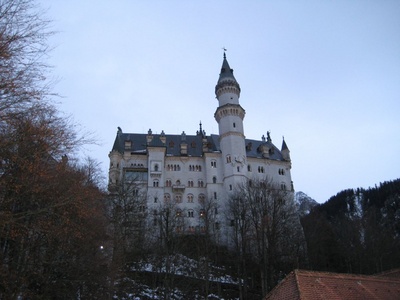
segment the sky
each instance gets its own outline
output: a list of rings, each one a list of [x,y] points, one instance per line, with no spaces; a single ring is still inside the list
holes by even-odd
[[[240,105],[245,109],[244,129],[246,138],[259,139],[269,131],[274,144],[280,148],[283,135],[290,150],[292,162],[292,178],[295,190],[304,192],[319,202],[324,202],[345,188],[367,187],[400,177],[400,1],[340,1],[260,1],[218,1],[204,0],[200,1],[68,0],[38,0],[56,33],[48,42],[55,49],[50,52],[49,64],[53,66],[53,76],[58,79],[54,91],[63,97],[56,99],[61,111],[73,118],[82,133],[90,132],[99,144],[86,146],[81,153],[92,157],[101,162],[104,174],[107,178],[109,161],[108,156],[116,136],[118,125],[124,132],[145,133],[151,128],[154,133],[179,134],[183,131],[189,135],[195,134],[201,121],[206,134],[217,134],[219,129],[213,116],[218,104],[214,91],[219,75],[225,46],[228,61],[241,87]]]

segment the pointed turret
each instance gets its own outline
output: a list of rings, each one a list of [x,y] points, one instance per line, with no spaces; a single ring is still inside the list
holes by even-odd
[[[285,160],[289,161],[291,160],[290,157],[290,152],[288,147],[286,143],[284,137],[283,140],[281,150],[282,155]]]
[[[227,163],[224,164],[224,176],[223,181],[226,188],[232,191],[232,187],[241,184],[245,176],[245,172],[243,162],[246,155],[245,140],[243,122],[245,112],[239,103],[240,91],[240,87],[233,74],[233,70],[231,69],[224,53],[223,61],[221,70],[215,91],[219,105],[214,115],[219,127],[219,137],[221,153]]]
[[[217,84],[215,88],[216,97],[221,101],[220,96],[226,93],[228,94],[230,93],[235,94],[237,100],[240,96],[240,87],[233,74],[233,69],[231,69],[228,62],[226,58],[226,54],[224,52],[224,56],[220,74],[219,73],[219,78]],[[221,103],[222,105],[227,103]],[[237,104],[239,103],[234,103]]]

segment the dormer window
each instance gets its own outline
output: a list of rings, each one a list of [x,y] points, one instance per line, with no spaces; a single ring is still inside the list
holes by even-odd
[[[132,144],[131,141],[125,141],[125,149],[131,149]]]

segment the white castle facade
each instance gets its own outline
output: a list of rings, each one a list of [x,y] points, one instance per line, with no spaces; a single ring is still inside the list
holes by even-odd
[[[203,203],[207,199],[215,201],[219,207],[214,210],[216,227],[221,228],[229,226],[230,221],[224,212],[228,200],[238,186],[247,180],[263,180],[267,178],[281,189],[294,192],[291,176],[291,163],[289,150],[284,140],[280,149],[273,144],[269,133],[260,140],[254,140],[246,139],[243,126],[245,111],[239,103],[240,87],[236,80],[224,54],[223,63],[215,91],[219,105],[216,109],[214,116],[219,128],[219,134],[206,135],[201,126],[195,135],[177,134],[167,134],[163,131],[159,134],[153,134],[150,129],[147,134],[125,133],[119,128],[113,147],[110,153],[109,188],[111,194],[115,191],[114,187],[134,179],[140,188],[140,192],[146,196],[146,202],[142,210],[146,210],[149,216],[157,216],[157,211],[163,203],[173,202],[179,214],[186,221],[177,230],[187,233],[197,232],[205,230],[202,224],[202,216],[203,212],[199,203]]]

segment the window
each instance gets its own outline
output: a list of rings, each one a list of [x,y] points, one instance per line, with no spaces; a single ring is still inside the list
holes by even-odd
[[[226,156],[226,161],[227,163],[231,163],[231,156],[229,155]]]
[[[212,168],[216,168],[216,161],[214,160],[211,161],[211,166]]]
[[[164,193],[164,202],[168,203],[170,200],[170,194],[166,193],[165,195]]]
[[[165,183],[166,187],[171,187],[172,183],[170,179],[169,179],[167,180],[166,181],[166,185]]]
[[[156,164],[154,166],[154,171],[157,172],[159,171],[159,166],[160,165]]]
[[[154,180],[153,183],[153,187],[159,187],[159,181],[158,180]]]
[[[147,172],[139,171],[140,170],[126,169],[124,173],[124,179],[126,182],[139,181],[147,181],[148,174]]]
[[[281,188],[282,190],[286,190],[286,184],[285,183],[281,183]]]
[[[264,167],[263,166],[259,166],[258,169],[258,173],[264,173]]]
[[[188,187],[193,187],[193,180],[189,180],[188,183]]]
[[[188,216],[189,218],[193,218],[194,216],[194,211],[192,210],[188,210]]]
[[[193,198],[194,198],[193,194],[189,194],[188,193],[187,198],[188,203],[193,203]]]
[[[240,172],[240,168],[241,167],[237,166],[237,172]]]
[[[182,201],[182,195],[181,194],[177,194],[176,196],[175,194],[175,202],[177,203],[181,203]]]
[[[176,217],[181,217],[182,215],[182,210],[181,209],[177,209],[176,212]]]
[[[214,198],[216,201],[217,197],[217,192],[214,192]]]
[[[204,203],[205,199],[205,195],[204,194],[200,194],[198,197],[198,201],[201,203]]]
[[[170,171],[180,171],[180,165],[174,164],[168,164],[167,166],[167,170]]]
[[[248,172],[251,172],[252,171],[251,166],[252,165],[248,165],[247,168]]]
[[[236,125],[234,121],[233,126],[233,128],[236,128]]]
[[[285,175],[285,170],[283,169],[279,169],[279,172],[278,170],[279,175]]]
[[[200,165],[189,165],[189,171],[201,172],[201,168],[202,169]]]
[[[199,213],[200,218],[204,218],[205,216],[205,210],[203,209],[201,209]]]
[[[232,185],[230,183],[229,187],[229,190],[232,190]]]
[[[212,178],[214,185],[217,181],[217,180],[216,176],[213,176],[213,180]]]
[[[203,180],[198,180],[198,187],[204,187],[204,183]]]
[[[157,203],[158,202],[158,198],[156,197],[154,197],[154,203]]]

